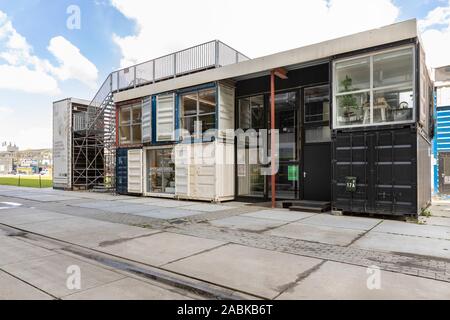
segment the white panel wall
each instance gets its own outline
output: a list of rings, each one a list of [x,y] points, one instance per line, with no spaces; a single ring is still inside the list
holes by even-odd
[[[157,96],[156,113],[156,128],[157,132],[156,141],[171,141],[175,140],[175,93],[171,94],[161,95]]]
[[[53,103],[53,183],[55,188],[64,188],[71,189],[72,155],[71,149],[72,147],[72,125],[71,121],[72,115],[72,105],[70,99],[69,99]]]
[[[143,191],[143,177],[142,173],[143,167],[143,149],[136,149],[134,150],[128,150],[128,192],[131,193],[141,194]]]

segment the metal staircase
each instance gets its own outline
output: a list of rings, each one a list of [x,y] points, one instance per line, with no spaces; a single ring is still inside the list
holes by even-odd
[[[74,122],[79,124],[74,128],[73,151],[74,156],[73,167],[73,187],[77,189],[113,192],[115,188],[115,165],[116,143],[116,110],[113,100],[113,96],[114,92],[112,82],[112,74],[110,74],[105,81],[88,107],[86,113],[81,113],[76,116],[85,118]]]
[[[116,110],[113,100],[114,93],[174,78],[209,69],[216,68],[248,60],[249,58],[218,40],[214,40],[203,44],[186,49],[136,65],[113,72],[109,75],[89,105],[87,111],[74,114],[73,119],[73,139],[72,184],[74,189],[78,189],[111,192],[115,192],[115,162],[117,142],[116,137]]]

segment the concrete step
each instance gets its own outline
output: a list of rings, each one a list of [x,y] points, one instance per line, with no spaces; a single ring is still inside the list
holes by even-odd
[[[307,212],[316,213],[321,213],[329,211],[331,207],[317,207],[299,206],[292,206],[288,209],[291,211]]]

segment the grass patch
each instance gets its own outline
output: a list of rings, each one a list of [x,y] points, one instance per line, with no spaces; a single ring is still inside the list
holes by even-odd
[[[430,210],[426,209],[424,209],[423,211],[422,209],[421,216],[426,217],[428,218],[432,216],[432,214]]]
[[[34,188],[50,188],[53,186],[52,179],[51,177],[41,177],[41,179],[39,182],[39,176],[20,176],[20,182],[19,180],[19,176],[15,176],[11,177],[0,177],[0,185],[5,185],[25,187]]]

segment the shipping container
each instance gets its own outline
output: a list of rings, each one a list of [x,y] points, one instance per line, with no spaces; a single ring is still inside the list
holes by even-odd
[[[234,144],[215,141],[213,142],[190,144],[180,144],[175,147],[175,194],[177,198],[199,200],[217,202],[225,201],[234,199]]]
[[[332,159],[333,172],[332,187],[332,204],[334,209],[346,212],[395,215],[416,215],[430,203],[431,187],[431,144],[420,132],[415,126],[407,126],[403,128],[394,128],[360,131],[334,132],[332,144]]]
[[[143,167],[142,158],[142,149],[134,148],[119,148],[116,153],[116,187],[117,193],[126,195],[129,194],[139,194],[139,195],[143,193],[142,186],[142,165]]]
[[[87,112],[86,111],[89,101],[72,98],[54,102],[53,105],[53,188],[56,189],[71,190],[73,187],[74,171],[78,168],[73,168],[74,158],[73,160],[74,154],[73,150],[74,144],[74,124],[76,115]]]

